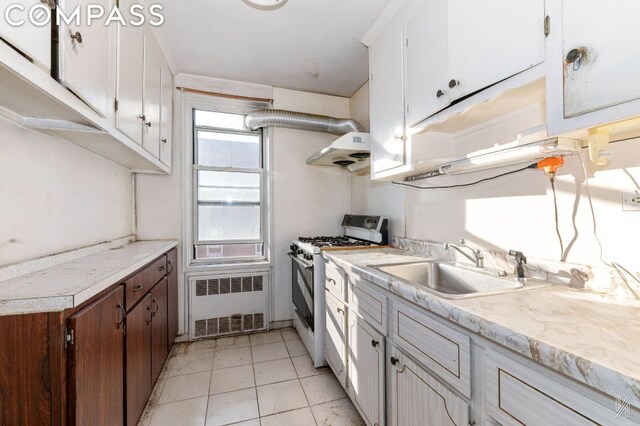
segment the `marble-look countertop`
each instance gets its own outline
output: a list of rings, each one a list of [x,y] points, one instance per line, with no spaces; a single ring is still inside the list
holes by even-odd
[[[67,262],[39,271],[0,282],[0,315],[11,315],[44,312],[57,312],[78,306],[97,294],[120,281],[177,245],[178,241],[137,241]]]
[[[638,302],[604,297],[593,292],[558,285],[462,299],[444,299],[366,265],[401,263],[427,259],[402,250],[388,248],[360,250],[323,252],[325,257],[347,270],[397,295],[469,330],[607,394],[624,399],[630,397],[632,406],[640,407],[640,306]]]

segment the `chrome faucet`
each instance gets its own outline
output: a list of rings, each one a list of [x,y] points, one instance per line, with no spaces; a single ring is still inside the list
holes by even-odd
[[[466,253],[458,246],[454,244],[446,243],[444,245],[445,250],[448,250],[449,248],[453,248],[475,264],[476,268],[484,268],[484,257],[482,253],[479,249],[474,249],[466,243],[465,239],[460,239],[460,245],[465,248],[469,249],[473,255]]]

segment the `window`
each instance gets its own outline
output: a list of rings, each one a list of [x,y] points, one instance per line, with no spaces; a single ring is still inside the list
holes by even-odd
[[[263,146],[263,136],[261,131],[251,131],[244,127],[244,114],[231,113],[193,109],[193,213],[193,237],[194,261],[221,261],[256,260],[265,258],[265,234]]]

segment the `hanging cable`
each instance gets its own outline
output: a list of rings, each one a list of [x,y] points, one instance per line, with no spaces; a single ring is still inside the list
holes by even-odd
[[[450,185],[442,186],[428,186],[424,187],[410,184],[403,182],[392,181],[392,184],[423,190],[427,190],[450,189],[468,187],[476,185],[485,182],[493,180],[510,175],[518,173],[524,171],[528,169],[535,169],[537,166],[537,162],[524,167],[497,175],[481,179],[477,181],[461,184]]]
[[[555,186],[555,176],[550,174],[550,182],[553,194],[554,208],[555,223],[555,227],[559,242],[560,246],[560,258],[562,262],[564,254],[564,245],[561,233],[559,227],[558,208],[556,191]]]

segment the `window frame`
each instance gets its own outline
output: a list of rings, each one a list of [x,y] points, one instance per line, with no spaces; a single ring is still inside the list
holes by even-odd
[[[184,178],[183,215],[186,219],[182,222],[185,245],[185,262],[187,269],[196,270],[204,268],[246,265],[259,265],[270,264],[271,240],[271,180],[269,172],[270,166],[270,143],[271,137],[269,129],[263,129],[259,131],[224,129],[213,127],[195,125],[195,110],[239,114],[246,114],[257,109],[266,109],[271,108],[270,102],[235,100],[206,95],[183,93],[182,105],[184,116],[183,123],[185,139],[183,180]],[[211,241],[198,239],[198,183],[197,174],[200,170],[209,171],[260,173],[260,240],[219,240]],[[196,164],[197,154],[197,130],[215,131],[221,133],[255,135],[260,136],[260,169],[254,169],[205,166]],[[263,255],[251,256],[243,256],[203,259],[196,259],[196,246],[208,244],[213,245],[236,244],[262,244]]]

